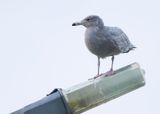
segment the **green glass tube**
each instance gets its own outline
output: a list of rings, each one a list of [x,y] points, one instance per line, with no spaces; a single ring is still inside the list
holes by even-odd
[[[115,71],[115,73],[111,76],[107,76],[109,77],[102,76],[96,79],[92,79],[74,86],[62,91],[64,95],[64,97],[68,104],[70,109],[73,114],[78,114],[88,110],[99,105],[109,101],[120,96],[124,94],[132,91],[140,87],[145,85],[144,74],[145,74],[144,70],[142,70],[138,64],[139,63],[133,63],[133,64],[126,66]]]

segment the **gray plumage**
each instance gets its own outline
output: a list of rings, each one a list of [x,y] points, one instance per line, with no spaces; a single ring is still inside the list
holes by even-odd
[[[86,27],[85,36],[85,43],[90,52],[91,52],[97,56],[99,58],[104,58],[110,56],[114,57],[114,55],[117,55],[121,53],[126,53],[136,47],[133,45],[132,45],[127,36],[120,28],[116,27],[114,27],[104,26],[104,24],[102,20],[99,16],[93,15],[91,15],[82,20],[81,22],[71,24],[74,26],[78,25],[82,25]],[[99,76],[99,72],[98,70],[98,74]]]

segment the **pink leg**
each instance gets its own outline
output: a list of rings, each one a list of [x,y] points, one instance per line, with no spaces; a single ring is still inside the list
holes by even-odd
[[[95,79],[101,76],[103,74],[99,74],[100,70],[100,57],[98,57],[98,65],[97,63],[98,67],[97,75],[94,77],[89,79],[89,80],[94,79]]]
[[[109,71],[105,73],[102,73],[106,76],[109,76],[113,74],[114,73],[113,68],[114,56],[112,56],[111,61],[112,59],[111,67]]]
[[[98,72],[96,76],[92,78],[91,79],[95,79],[103,75],[108,76],[110,76],[114,73],[113,68],[114,57],[113,55],[111,59],[112,61],[110,70],[104,73],[99,74],[100,66],[100,58],[98,56]],[[89,79],[89,80],[90,80],[90,79]]]
[[[114,72],[112,69],[110,70],[105,73],[102,74],[106,76],[111,76]]]
[[[100,68],[100,57],[98,57],[98,65],[97,63],[98,67],[97,75],[93,78],[95,79],[99,77],[100,76],[102,75],[99,74]]]
[[[104,73],[100,74],[101,77],[101,75],[110,76],[114,73],[113,68],[114,57],[113,55],[111,59],[112,61],[110,70]]]

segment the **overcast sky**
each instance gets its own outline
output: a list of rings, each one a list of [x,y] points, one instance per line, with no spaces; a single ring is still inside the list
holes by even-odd
[[[97,58],[88,51],[84,43],[84,35],[85,27],[72,27],[71,24],[75,21],[80,21],[85,17],[92,14],[99,15],[104,21],[105,25],[112,26],[117,26],[123,29],[137,49],[129,53],[116,56],[114,67],[116,69],[137,61],[146,72],[145,79],[146,77],[146,86],[93,109],[86,112],[83,114],[154,114],[160,114],[160,75],[159,77],[160,51],[160,4],[159,0],[93,0],[47,0],[0,0],[0,114],[7,114],[21,108],[42,98],[54,89],[60,87],[64,89],[84,81],[94,76],[97,71]],[[110,58],[102,60],[101,72],[108,70],[111,62]]]

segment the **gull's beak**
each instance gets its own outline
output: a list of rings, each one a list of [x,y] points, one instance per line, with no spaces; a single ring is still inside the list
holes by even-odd
[[[80,22],[76,22],[71,25],[74,26],[82,25],[82,23]]]

